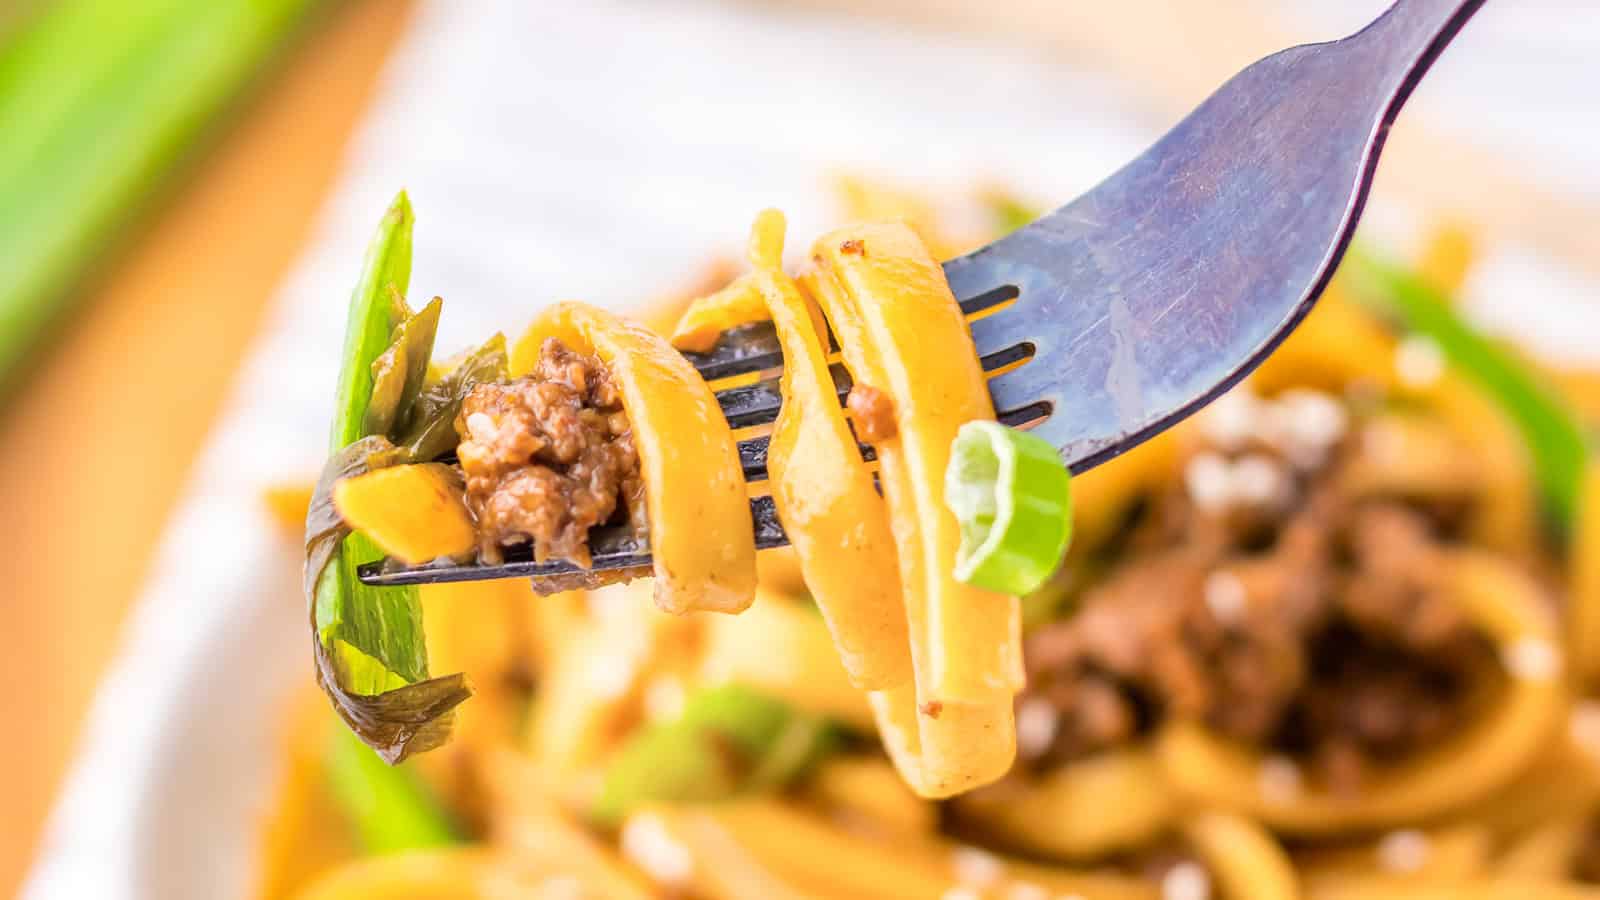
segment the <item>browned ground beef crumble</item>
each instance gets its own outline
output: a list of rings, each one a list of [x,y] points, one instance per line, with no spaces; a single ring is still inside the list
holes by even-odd
[[[1149,729],[1160,715],[1202,721],[1223,734],[1310,761],[1315,773],[1336,789],[1357,790],[1371,761],[1401,755],[1435,740],[1474,713],[1494,662],[1491,647],[1445,595],[1443,550],[1470,503],[1470,478],[1461,483],[1462,495],[1407,498],[1354,489],[1345,474],[1371,448],[1345,434],[1314,465],[1295,464],[1278,450],[1256,443],[1230,447],[1201,446],[1185,462],[1223,471],[1249,456],[1270,489],[1248,491],[1245,502],[1202,502],[1194,480],[1149,499],[1107,574],[1086,592],[1075,615],[1032,631],[1026,649],[1030,686],[1020,703],[1044,701],[1056,715],[1046,739],[1021,749],[1030,767],[1045,767],[1117,744]]]
[[[545,340],[534,373],[505,383],[476,385],[466,398],[455,426],[461,438],[457,453],[466,481],[466,501],[477,522],[481,559],[492,564],[503,560],[503,548],[532,541],[536,559],[567,559],[584,568],[590,564],[589,529],[602,524],[628,522],[638,529],[645,527],[644,494],[634,442],[617,387],[598,358],[574,352],[556,338]]]
[[[851,413],[858,439],[869,444],[875,444],[894,437],[897,431],[892,399],[882,391],[870,385],[858,383],[852,386],[847,396],[847,407]]]

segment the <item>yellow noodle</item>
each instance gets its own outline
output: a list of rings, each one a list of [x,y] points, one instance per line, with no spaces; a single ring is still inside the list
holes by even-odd
[[[1296,900],[1301,893],[1291,860],[1280,845],[1255,822],[1223,813],[1203,812],[1187,818],[1180,829],[1186,842],[1206,866],[1228,900]]]
[[[1531,879],[1559,880],[1569,876],[1585,836],[1585,831],[1593,811],[1589,813],[1553,819],[1543,823],[1511,844],[1497,861],[1495,871],[1498,876]]]
[[[1569,589],[1567,631],[1576,676],[1583,685],[1593,687],[1600,681],[1600,464],[1592,460],[1585,470],[1575,529],[1568,552]]]
[[[1587,423],[1592,424],[1600,419],[1600,371],[1591,365],[1575,366],[1545,365],[1545,373],[1551,385],[1560,393],[1563,398]]]
[[[1174,429],[1166,431],[1126,453],[1075,477],[1072,482],[1073,502],[1073,538],[1070,550],[1075,558],[1099,549],[1122,527],[1129,509],[1143,495],[1171,482],[1178,472],[1179,431]]]
[[[1288,388],[1312,388],[1337,393],[1356,383],[1385,389],[1395,383],[1394,360],[1395,339],[1378,322],[1348,299],[1339,280],[1335,279],[1306,319],[1258,369],[1250,379],[1258,391],[1270,395]]]
[[[1346,796],[1316,784],[1294,785],[1274,784],[1261,754],[1223,739],[1192,723],[1174,723],[1162,735],[1158,745],[1168,776],[1186,793],[1210,805],[1258,818],[1271,827],[1289,834],[1324,835],[1355,829],[1387,827],[1439,816],[1491,793],[1521,772],[1547,744],[1563,708],[1560,649],[1538,587],[1499,559],[1479,552],[1454,552],[1449,563],[1453,593],[1472,622],[1490,637],[1504,659],[1537,671],[1512,672],[1496,705],[1449,743],[1419,753],[1376,774],[1358,793]]]
[[[865,732],[872,730],[874,720],[864,694],[852,686],[841,664],[825,624],[815,611],[792,599],[772,595],[764,590],[758,592],[758,602],[738,618],[715,617],[704,622],[703,650],[698,679],[711,684],[734,681],[758,688],[803,710],[837,719]]]
[[[732,328],[766,319],[768,314],[765,302],[751,275],[738,277],[715,293],[693,300],[677,321],[670,339],[673,346],[681,350],[704,353],[713,349],[722,333]]]
[[[495,848],[522,869],[578,872],[585,896],[626,899],[653,896],[650,885],[635,871],[625,866],[615,850],[589,831],[561,804],[561,790],[553,778],[522,755],[503,750],[481,755],[484,789],[493,797],[495,810],[491,825],[491,839]]]
[[[830,812],[851,822],[865,824],[887,834],[926,837],[932,835],[938,824],[938,812],[935,806],[912,793],[891,764],[876,756],[841,756],[824,761],[807,781],[807,794]]]
[[[582,806],[593,786],[584,779],[597,769],[625,732],[642,717],[640,696],[653,668],[673,644],[681,643],[686,628],[693,628],[693,621],[650,614],[649,586],[643,582],[598,591],[585,602],[595,612],[569,624],[563,639],[542,670],[526,744],[533,758],[572,789],[571,801]]]
[[[1419,275],[1441,296],[1448,299],[1454,298],[1465,282],[1467,274],[1476,261],[1478,254],[1476,235],[1470,227],[1460,221],[1446,221],[1435,226],[1428,235],[1417,267]]]
[[[1580,707],[1569,711],[1568,726],[1535,757],[1516,778],[1500,789],[1452,814],[1451,821],[1479,824],[1489,829],[1497,840],[1508,840],[1537,828],[1541,823],[1581,815],[1600,805],[1600,761],[1595,747],[1584,745],[1581,740],[1594,740],[1594,736],[1580,736],[1579,731],[1594,727],[1585,723],[1593,718],[1593,712]]]
[[[911,679],[910,646],[900,580],[892,560],[896,551],[887,513],[838,402],[822,336],[810,305],[781,268],[784,220],[780,213],[767,209],[752,228],[750,252],[753,284],[769,312],[783,348],[785,364],[781,384],[783,403],[771,437],[768,459],[769,480],[780,518],[798,556],[805,579],[831,631],[844,667],[857,687],[874,691],[903,684]]]
[[[753,598],[756,579],[753,527],[743,475],[734,441],[713,393],[690,364],[655,333],[597,308],[566,302],[543,311],[512,351],[512,374],[531,372],[546,338],[557,337],[576,351],[599,355],[618,385],[632,430],[647,498],[650,540],[654,558],[655,598],[661,609],[676,613],[698,610],[735,613],[747,607]]]
[[[880,469],[897,544],[919,686],[923,702],[990,702],[1021,687],[1020,608],[1017,600],[956,582],[952,570],[960,538],[958,522],[943,502],[944,472],[957,429],[968,420],[994,418],[992,403],[965,321],[940,268],[912,232],[903,226],[866,225],[827,234],[814,245],[821,268],[813,284],[854,378],[889,395],[894,407],[897,433],[878,445]]]
[[[1463,441],[1476,461],[1483,481],[1479,500],[1471,509],[1470,538],[1475,543],[1525,562],[1534,556],[1540,535],[1540,517],[1536,486],[1526,443],[1502,410],[1491,399],[1456,372],[1446,371],[1433,383],[1416,387],[1400,386],[1400,395],[1423,403]]]
[[[1012,705],[1008,698],[984,703],[921,701],[917,687],[909,685],[869,694],[880,738],[890,758],[910,786],[921,796],[932,798],[949,797],[993,781],[1005,774],[1015,756],[1015,729]]]
[[[1377,414],[1362,427],[1363,451],[1352,459],[1341,472],[1341,485],[1355,499],[1398,497],[1412,500],[1427,501],[1481,492],[1489,477],[1481,457],[1472,453],[1455,432],[1430,416],[1401,412]]]
[[[1019,884],[1045,890],[1047,896],[1078,895],[1103,900],[1156,899],[1153,886],[1122,876],[1026,865],[985,855],[981,872],[963,871],[961,849],[943,842],[903,839],[882,842],[851,834],[823,820],[775,801],[749,800],[698,808],[652,810],[642,814],[651,827],[665,832],[684,847],[695,862],[691,886],[716,900],[779,896],[874,900],[933,900],[956,895],[953,889],[964,887],[980,897],[1012,897]],[[738,860],[734,867],[749,877],[733,892],[726,882],[727,860]]]
[[[1317,886],[1306,894],[1309,900],[1600,900],[1600,887],[1577,884],[1573,882],[1510,878],[1484,878],[1455,882],[1420,884],[1405,879],[1375,877],[1366,879],[1354,879]]]
[[[358,855],[358,849],[335,801],[327,790],[324,766],[328,741],[334,727],[340,727],[321,694],[308,685],[294,697],[278,756],[279,770],[275,773],[270,802],[262,812],[255,853],[258,871],[250,895],[257,900],[279,900],[296,895],[305,885]]]
[[[882,390],[892,401],[897,432],[876,444],[881,479],[890,514],[909,630],[915,685],[875,692],[872,700],[878,727],[895,762],[914,789],[925,796],[947,796],[995,780],[1009,768],[1016,754],[1011,697],[1022,684],[1019,600],[956,582],[952,567],[960,537],[955,516],[943,505],[943,476],[956,430],[967,421],[993,418],[994,413],[966,324],[940,269],[913,233],[904,226],[862,226],[823,237],[815,247],[820,269],[807,283],[827,314],[855,382]]]
[[[621,873],[596,871],[571,858],[530,859],[524,854],[505,854],[481,847],[462,847],[440,850],[416,851],[359,860],[329,873],[298,895],[299,900],[502,900],[509,897],[563,896],[558,893],[575,883],[583,886],[579,897],[612,900],[649,900],[654,894]]]
[[[1418,885],[1461,882],[1489,874],[1495,838],[1488,827],[1468,822],[1426,829],[1398,829],[1356,844],[1304,849],[1300,852],[1299,866],[1302,880],[1308,892],[1314,892],[1324,885],[1374,878],[1408,882]]]
[[[1160,762],[1149,748],[1136,744],[1070,762],[1040,776],[1015,778],[956,799],[955,806],[963,820],[983,829],[1002,843],[1031,853],[1069,860],[1081,860],[1145,845],[1173,826],[1180,818],[1179,798],[1167,782]]]

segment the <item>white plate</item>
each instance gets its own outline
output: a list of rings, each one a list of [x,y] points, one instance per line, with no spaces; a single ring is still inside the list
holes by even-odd
[[[572,296],[624,307],[682,283],[712,251],[736,252],[751,217],[763,205],[787,210],[796,247],[833,222],[826,179],[840,170],[879,172],[957,191],[985,178],[1002,179],[1039,198],[1069,198],[1139,151],[1164,123],[1139,118],[1139,104],[1104,79],[1013,49],[866,25],[689,2],[457,3],[439,0],[426,7],[389,68],[384,89],[310,249],[278,299],[270,324],[243,370],[229,414],[202,457],[93,710],[81,751],[23,896],[34,898],[214,898],[239,895],[246,883],[286,693],[307,680],[311,665],[295,547],[276,533],[259,508],[262,485],[312,475],[320,466],[347,298],[368,235],[396,188],[408,187],[419,216],[413,294],[446,296],[439,346],[452,350],[497,329],[518,329],[540,304]]]

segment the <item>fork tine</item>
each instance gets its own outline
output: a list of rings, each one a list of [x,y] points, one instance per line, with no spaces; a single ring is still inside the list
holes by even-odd
[[[586,570],[564,560],[533,561],[530,547],[509,548],[507,561],[493,566],[473,564],[432,564],[407,568],[387,561],[365,564],[357,572],[362,581],[371,585],[394,586],[517,578],[531,578],[535,592],[544,595],[579,589],[588,589],[650,575],[652,570],[652,559],[647,546],[642,546],[625,527],[608,527],[591,533],[592,567]],[[778,521],[775,505],[771,497],[756,497],[750,501],[757,550],[788,545],[788,539]]]
[[[409,568],[389,559],[359,567],[359,578],[368,585],[393,586],[530,577],[535,591],[541,595],[597,587],[651,574],[653,562],[648,545],[641,545],[625,527],[607,527],[591,531],[591,568],[583,569],[563,560],[534,561],[530,546],[508,548],[506,561],[496,565],[468,564],[429,564]],[[739,327],[726,333],[709,354],[683,354],[707,381],[780,368],[783,355],[771,323],[763,322]],[[756,383],[719,391],[716,396],[731,427],[742,428],[773,423],[781,406],[780,378],[772,377]],[[789,544],[770,495],[750,499],[757,549],[771,549]],[[737,445],[743,477],[750,483],[766,481],[770,434],[741,440]],[[1021,343],[986,354],[981,359],[985,372],[994,373],[1033,355],[1033,345]],[[1017,290],[1009,285],[980,293],[961,304],[968,317],[1018,296]],[[1001,422],[1022,426],[1049,415],[1049,404],[1037,403],[1000,414]],[[833,363],[829,368],[840,403],[845,403],[851,383],[843,364]],[[857,443],[863,459],[872,463],[877,457],[871,445]],[[837,350],[829,335],[829,350]]]
[[[770,322],[757,322],[731,329],[722,336],[715,347],[708,353],[683,353],[704,379],[709,382],[745,374],[779,368],[783,365],[781,347]],[[960,303],[963,313],[970,317],[1019,296],[1014,285],[1002,285],[975,294]],[[838,350],[830,334],[828,344],[830,352]]]
[[[730,427],[737,429],[767,424],[774,421],[781,406],[780,378],[773,377],[757,383],[717,392],[716,396]],[[1033,343],[1024,341],[983,356],[979,359],[985,373],[995,373],[1013,364],[1030,358],[1034,352]],[[852,382],[842,363],[834,363],[829,368],[841,406],[846,401]]]
[[[747,482],[765,481],[768,477],[767,469],[770,435],[763,435],[738,442],[737,447],[744,477]],[[858,448],[864,460],[870,462],[877,460],[875,449],[870,445],[858,442]]]

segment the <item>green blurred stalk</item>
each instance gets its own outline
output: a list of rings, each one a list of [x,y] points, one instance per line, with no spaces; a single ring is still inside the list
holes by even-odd
[[[1468,324],[1449,302],[1416,273],[1387,259],[1368,247],[1352,246],[1340,271],[1356,286],[1358,297],[1399,319],[1405,327],[1432,340],[1450,363],[1495,402],[1515,426],[1526,443],[1541,496],[1557,528],[1567,534],[1575,516],[1581,482],[1588,457],[1588,441],[1579,417],[1557,392],[1541,382],[1536,372]]]
[[[65,306],[70,288],[127,225],[133,212],[179,162],[211,121],[285,40],[317,0],[57,0],[33,16],[0,49],[0,385],[11,383],[31,347]]]
[[[342,725],[333,729],[325,760],[325,770],[331,795],[345,815],[363,849],[368,853],[380,854],[447,845],[461,841],[458,825],[408,765],[391,766]]]

